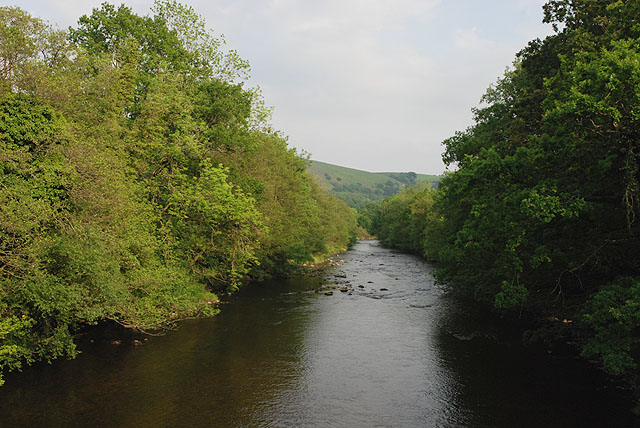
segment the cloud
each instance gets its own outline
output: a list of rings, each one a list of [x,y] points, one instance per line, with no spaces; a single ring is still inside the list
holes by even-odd
[[[105,0],[23,0],[19,2],[18,6],[29,11],[33,15],[51,23],[53,25],[65,29],[71,26],[75,26],[78,19],[83,15],[90,14],[94,8],[99,8]],[[145,14],[149,13],[149,7],[154,2],[147,0],[129,0],[125,1],[109,1],[117,6],[123,3],[132,8],[136,13]],[[0,0],[0,5],[14,6],[17,1],[10,1]]]
[[[440,0],[397,0],[393,2],[385,0],[321,0],[312,2],[301,0],[279,0],[269,2],[269,8],[292,33],[310,31],[332,32],[336,31],[346,33],[396,28],[409,18],[424,18],[428,17]]]
[[[224,33],[229,46],[251,62],[253,77],[249,84],[261,86],[267,102],[275,107],[274,125],[290,136],[290,144],[308,151],[317,159],[367,170],[390,170],[438,173],[445,169],[440,159],[442,140],[471,124],[471,108],[477,105],[486,87],[497,79],[527,41],[549,30],[540,25],[542,0],[488,1],[464,0],[315,0],[181,0],[192,6],[218,34]],[[103,0],[24,0],[24,7],[36,15],[67,26],[99,5]],[[148,14],[152,0],[127,0],[127,4],[140,14]]]
[[[486,52],[496,47],[497,43],[479,36],[476,26],[470,29],[457,29],[454,36],[454,45],[457,49]]]
[[[272,60],[280,66],[264,70],[254,64],[254,75],[263,88],[268,102],[275,105],[275,124],[291,137],[291,143],[310,151],[315,158],[365,169],[382,170],[396,169],[439,173],[444,167],[440,159],[441,141],[471,123],[470,109],[477,104],[486,87],[501,75],[517,50],[513,44],[493,40],[485,36],[479,27],[457,28],[447,20],[450,6],[438,1],[320,1],[272,0],[266,9],[255,12],[261,16],[266,38],[272,42],[270,51],[278,57]]]

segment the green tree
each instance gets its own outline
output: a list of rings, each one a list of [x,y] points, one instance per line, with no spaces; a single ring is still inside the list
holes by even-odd
[[[70,30],[71,40],[17,8],[0,8],[0,59],[4,65],[0,80],[0,370],[13,370],[31,362],[75,355],[74,335],[85,326],[108,321],[145,333],[171,328],[182,319],[216,314],[214,290],[234,290],[246,280],[287,272],[287,267],[327,256],[352,242],[356,216],[347,206],[320,190],[306,171],[306,163],[265,120],[268,114],[257,89],[245,89],[241,82],[249,66],[232,51],[222,51],[223,42],[208,35],[203,20],[190,8],[171,1],[156,2],[154,17],[139,17],[124,5],[117,8],[106,3],[80,19],[78,28]]]
[[[438,279],[502,311],[550,319],[581,319],[594,336],[584,341],[583,354],[590,358],[601,358],[606,369],[618,373],[637,367],[636,320],[632,314],[639,302],[633,284],[640,271],[639,223],[640,196],[638,158],[640,95],[640,28],[636,23],[640,8],[639,1],[587,0],[549,0],[544,7],[545,22],[552,23],[557,33],[542,40],[534,40],[518,54],[514,67],[485,92],[482,106],[474,111],[474,125],[444,141],[444,161],[457,169],[442,178],[426,227],[412,230],[411,194],[391,198],[382,205],[380,235],[387,244],[415,251],[417,242],[403,237],[411,235],[426,237],[421,248],[427,257],[438,261]]]
[[[379,209],[376,232],[379,238],[384,245],[410,252],[423,254],[423,245],[427,231],[427,225],[434,220],[435,213],[433,206],[435,191],[427,187],[417,185],[384,200]]]

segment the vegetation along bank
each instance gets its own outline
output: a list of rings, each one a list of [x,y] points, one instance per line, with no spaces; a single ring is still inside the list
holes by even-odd
[[[283,274],[287,267],[320,259],[345,248],[355,240],[356,219],[353,209],[322,190],[306,171],[308,162],[287,145],[286,139],[269,125],[269,113],[257,88],[245,87],[250,65],[206,30],[204,21],[191,8],[170,0],[157,0],[150,16],[137,16],[129,7],[104,4],[68,31],[57,30],[16,7],[0,7],[0,370],[12,370],[36,361],[75,356],[74,335],[85,326],[108,320],[144,332],[162,330],[185,318],[211,315],[217,312],[215,292],[235,290],[242,282]]]
[[[444,161],[455,169],[440,180],[438,190],[412,188],[383,201],[373,230],[386,245],[418,253],[437,263],[437,279],[459,292],[504,313],[506,320],[523,319],[530,325],[524,339],[550,341],[559,339],[577,344],[582,357],[599,362],[607,371],[637,380],[640,357],[640,177],[640,1],[584,0],[551,0],[544,5],[545,21],[553,25],[556,33],[543,40],[534,40],[518,53],[514,66],[485,93],[482,106],[474,111],[475,124],[444,141]]]

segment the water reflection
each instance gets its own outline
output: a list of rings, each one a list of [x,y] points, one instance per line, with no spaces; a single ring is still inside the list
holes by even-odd
[[[629,391],[621,391],[605,376],[583,361],[570,357],[550,357],[544,350],[525,348],[513,333],[504,331],[503,320],[492,318],[472,307],[443,298],[444,310],[436,340],[443,362],[455,374],[461,386],[458,391],[459,411],[464,414],[466,425],[480,428],[539,427],[555,428],[584,427],[628,427],[637,426],[640,421],[629,412],[633,401]]]
[[[314,306],[319,309],[305,336],[306,356],[304,374],[298,387],[305,394],[294,405],[304,415],[300,422],[308,426],[420,426],[426,423],[444,422],[451,399],[449,374],[433,365],[437,358],[432,338],[436,330],[433,320],[437,317],[437,309],[433,304],[440,294],[433,284],[426,263],[408,256],[397,257],[393,253],[371,245],[362,245],[346,256],[341,271],[351,283],[352,295],[320,299]],[[410,275],[420,265],[421,276]],[[404,273],[402,278],[398,278],[399,272]]]
[[[7,376],[7,386],[0,388],[0,427],[242,427],[265,426],[405,427],[422,426],[453,427],[629,427],[638,421],[629,414],[630,398],[622,392],[604,388],[608,385],[594,370],[578,362],[532,355],[511,338],[503,337],[493,321],[448,298],[433,284],[430,265],[417,258],[383,249],[374,242],[364,242],[342,257],[345,263],[328,274],[327,281],[336,283],[331,296],[317,291],[322,279],[308,278],[273,282],[245,288],[231,298],[217,318],[185,322],[179,330],[150,340],[140,347],[111,345],[107,339],[84,344],[85,353],[76,360],[28,368],[23,374]]]

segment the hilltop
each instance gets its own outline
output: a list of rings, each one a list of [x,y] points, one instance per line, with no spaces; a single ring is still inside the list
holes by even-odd
[[[340,166],[318,161],[311,161],[309,170],[317,180],[322,187],[352,207],[358,209],[369,203],[380,201],[418,183],[423,183],[430,186],[437,186],[440,177],[435,175],[419,174],[412,172],[369,172]]]

